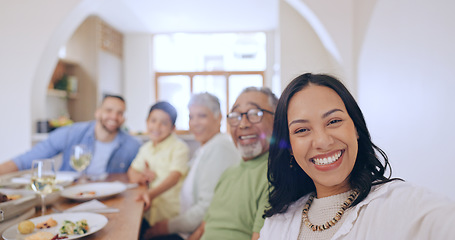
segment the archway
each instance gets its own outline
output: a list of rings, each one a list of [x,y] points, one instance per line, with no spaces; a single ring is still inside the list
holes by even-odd
[[[48,85],[55,67],[58,61],[58,51],[67,42],[78,27],[86,18],[95,12],[97,8],[103,4],[103,1],[94,2],[89,0],[83,0],[72,9],[61,22],[50,37],[44,50],[41,59],[38,63],[36,72],[32,83],[31,100],[30,104],[31,108],[31,121],[32,131],[35,132],[36,124],[35,124],[38,120],[46,118],[46,115],[48,110],[46,104],[46,96]]]

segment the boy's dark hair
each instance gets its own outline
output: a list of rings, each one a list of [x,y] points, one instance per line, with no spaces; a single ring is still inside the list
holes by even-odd
[[[158,109],[163,111],[167,113],[170,117],[172,124],[175,125],[176,120],[177,116],[177,112],[175,108],[169,103],[165,101],[161,101],[156,103],[151,107],[147,118],[149,117],[152,111]]]

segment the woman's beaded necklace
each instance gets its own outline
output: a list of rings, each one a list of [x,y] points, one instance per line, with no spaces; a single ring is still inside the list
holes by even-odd
[[[355,200],[357,197],[359,193],[357,190],[353,190],[353,191],[349,196],[347,200],[343,203],[340,209],[332,219],[325,223],[321,225],[316,225],[311,223],[308,217],[308,212],[311,205],[313,201],[315,196],[313,192],[310,196],[305,205],[302,211],[301,228],[305,225],[314,231],[322,231],[330,228],[333,226],[340,220],[344,213],[346,209],[348,209]]]

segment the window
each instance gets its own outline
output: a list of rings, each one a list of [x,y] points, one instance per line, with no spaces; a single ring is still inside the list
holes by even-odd
[[[154,36],[154,53],[156,92],[157,101],[167,101],[177,108],[178,114],[176,125],[178,131],[188,131],[188,118],[189,112],[187,106],[192,93],[208,92],[217,96],[220,100],[222,115],[223,117],[221,131],[226,132],[226,122],[225,117],[238,95],[245,87],[254,86],[263,86],[266,63],[266,50],[265,33],[229,33],[207,34],[177,34],[162,34]]]

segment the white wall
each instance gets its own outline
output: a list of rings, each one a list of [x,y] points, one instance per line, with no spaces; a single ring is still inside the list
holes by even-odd
[[[155,85],[153,84],[151,48],[152,50],[152,36],[149,34],[131,34],[125,35],[124,42],[124,49],[125,77],[124,94],[127,105],[127,112],[125,126],[129,127],[129,130],[134,132],[146,130],[145,124],[149,109],[155,98]]]
[[[356,96],[357,89],[354,59],[355,61],[354,40],[354,9],[352,0],[346,0],[333,2],[328,0],[287,0],[285,1],[280,1],[280,19],[279,24],[280,28],[281,54],[280,66],[281,68],[281,81],[283,88],[296,76],[306,72],[311,72],[315,73],[324,72],[341,78],[353,95]]]
[[[312,27],[318,36],[318,40],[322,43],[329,53],[334,62],[333,67],[336,69],[325,69],[329,72],[346,79],[345,83],[350,90],[354,93],[356,92],[355,70],[353,53],[354,25],[354,7],[353,0],[339,0],[335,1],[331,0],[286,0],[291,6],[299,12]]]
[[[123,63],[122,59],[106,51],[100,50],[98,53],[98,90],[99,88],[98,97],[100,101],[104,94],[112,94],[123,95],[123,90],[124,82],[123,75],[124,77],[123,70]]]
[[[46,100],[46,92],[49,81],[58,59],[58,49],[63,46],[83,20],[106,0],[93,1],[89,0],[43,0],[39,1],[19,0],[0,0],[0,56],[0,111],[3,115],[0,119],[0,163],[7,160],[30,148],[32,142],[31,135],[35,129],[35,120],[42,119],[47,115]]]
[[[280,61],[281,81],[282,89],[294,78],[299,75],[306,72],[327,72],[334,73],[336,68],[332,63],[335,63],[330,59],[332,58],[325,48],[322,44],[319,38],[310,25],[298,12],[285,2],[281,2],[280,7],[280,19],[279,23],[280,27]]]
[[[47,84],[41,89],[32,88],[33,80],[36,76],[38,71],[38,64],[42,58],[54,30],[73,7],[77,1],[36,1],[17,0],[13,1],[0,1],[0,32],[1,36],[0,45],[0,111],[2,115],[0,119],[0,162],[8,159],[29,148],[31,144],[31,138],[32,126],[31,122],[32,110],[32,92],[42,91],[41,106],[45,106],[45,93]],[[49,68],[55,67],[55,62],[49,62]],[[50,5],[57,10],[50,11]],[[49,69],[49,76],[53,70]]]
[[[377,2],[371,18],[359,59],[359,99],[374,141],[388,153],[393,169],[393,175],[445,194],[455,199],[453,172],[455,168],[455,157],[451,150],[454,144],[455,126],[452,122],[455,117],[455,93],[454,69],[455,65],[455,17],[453,13],[455,2],[451,0],[419,1],[409,0],[384,0]]]

